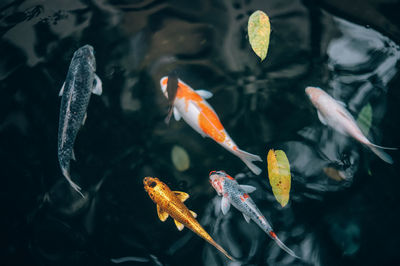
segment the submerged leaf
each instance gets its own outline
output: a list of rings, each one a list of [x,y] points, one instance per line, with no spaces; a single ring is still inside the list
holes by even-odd
[[[266,57],[268,51],[270,36],[270,22],[268,16],[263,12],[258,10],[253,13],[249,18],[248,23],[248,29],[249,41],[251,46],[253,50],[261,59],[262,62]]]
[[[368,104],[363,107],[360,112],[357,119],[357,123],[364,135],[367,136],[369,132],[372,122],[372,107],[369,102]]]
[[[287,157],[283,150],[278,150],[275,151],[271,149],[268,153],[267,159],[268,167],[268,174],[273,193],[278,202],[284,207],[288,203],[291,184],[291,180],[290,165]]]
[[[339,182],[345,180],[346,178],[345,172],[337,170],[336,168],[330,167],[324,167],[323,170],[326,175],[334,180]]]
[[[186,151],[181,147],[176,145],[174,146],[173,147],[171,153],[172,161],[174,165],[178,171],[184,171],[188,169],[190,165],[190,160],[188,155]]]

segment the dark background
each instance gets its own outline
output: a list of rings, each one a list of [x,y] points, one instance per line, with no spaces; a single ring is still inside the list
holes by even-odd
[[[390,0],[314,1],[287,0],[257,1],[244,0],[186,1],[83,0],[13,1],[2,0],[0,6],[0,174],[2,182],[0,192],[0,265],[116,265],[110,259],[132,256],[131,261],[119,265],[224,265],[229,263],[218,251],[187,229],[179,233],[171,219],[163,223],[158,220],[155,206],[143,190],[142,179],[146,176],[157,176],[174,190],[186,191],[192,197],[184,203],[197,213],[199,221],[218,243],[239,260],[243,265],[399,265],[399,151],[389,152],[395,161],[394,165],[386,164],[364,147],[322,125],[304,92],[306,85],[319,86],[348,105],[355,117],[368,102],[372,105],[373,117],[369,138],[379,145],[399,147],[400,119],[399,43],[400,39],[399,1]],[[103,95],[90,98],[88,118],[75,143],[76,162],[72,162],[72,175],[87,193],[84,200],[70,189],[59,169],[57,155],[57,136],[60,99],[58,93],[64,81],[73,52],[84,44],[91,44],[96,51],[97,73],[103,81]],[[241,148],[261,156],[263,173],[254,177],[240,160],[209,139],[204,139],[184,122],[163,123],[169,106],[159,87],[159,79],[174,69],[181,79],[194,88],[212,91],[215,95],[209,101],[218,114],[227,131]],[[208,172],[221,169],[234,176],[242,172],[237,181],[259,188],[251,196],[273,226],[279,237],[303,259],[295,260],[283,252],[253,223],[247,224],[239,212],[233,208],[226,216],[221,215],[217,195],[208,182]],[[290,203],[284,209],[275,201],[267,178],[266,155],[270,148],[285,150],[291,164],[292,186]],[[247,21],[250,14],[259,9],[269,14],[272,30],[269,51],[265,61],[261,63],[252,51],[247,39]],[[170,159],[173,145],[184,148],[190,157],[190,168],[183,172],[177,170]],[[344,171],[346,180],[333,180],[324,171],[328,167]]]

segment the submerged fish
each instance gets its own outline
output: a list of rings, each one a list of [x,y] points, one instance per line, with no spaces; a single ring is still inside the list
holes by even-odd
[[[213,108],[204,100],[212,97],[212,93],[204,90],[197,90],[195,91],[189,86],[179,79],[178,80],[178,86],[175,100],[173,101],[174,107],[173,113],[176,120],[180,120],[181,117],[195,130],[204,137],[208,136],[232,153],[240,158],[249,168],[254,174],[258,175],[261,173],[261,169],[251,162],[256,161],[263,161],[258,155],[251,154],[239,149],[238,147],[225,130]],[[167,86],[168,82],[168,77],[163,77],[160,81],[161,88],[165,96],[168,98]]]
[[[169,214],[173,219],[179,231],[183,230],[185,226],[204,239],[220,251],[231,260],[234,260],[221,246],[217,244],[198,222],[195,218],[197,217],[197,214],[187,208],[183,203],[189,196],[186,192],[171,191],[168,186],[157,178],[145,177],[143,181],[145,190],[146,190],[152,200],[156,203],[158,216],[160,220],[164,222],[168,218]]]
[[[359,142],[365,145],[370,148],[372,152],[373,152],[384,161],[391,164],[393,163],[392,157],[380,149],[385,149],[396,150],[396,148],[391,148],[379,146],[371,143],[361,131],[356,122],[350,113],[345,109],[345,104],[336,100],[320,88],[314,87],[307,87],[305,91],[313,105],[317,108],[319,120],[325,125],[329,126],[340,133],[344,135],[349,135],[355,139]]]
[[[265,232],[277,243],[277,245],[293,257],[300,258],[279,239],[266,219],[248,194],[256,190],[255,187],[247,185],[239,185],[235,179],[223,171],[211,171],[209,175],[211,185],[213,186],[219,196],[222,196],[221,205],[222,214],[226,214],[229,210],[231,204],[242,213],[245,219],[248,223],[252,220]]]
[[[61,169],[64,176],[72,187],[83,196],[78,185],[71,180],[70,171],[70,161],[75,158],[73,147],[78,131],[84,123],[86,119],[86,112],[91,93],[101,95],[102,91],[102,82],[95,73],[96,68],[96,64],[93,47],[89,45],[85,45],[77,50],[74,54],[70,64],[66,79],[60,91],[59,96],[62,96],[61,103],[59,120],[58,141],[58,156]]]

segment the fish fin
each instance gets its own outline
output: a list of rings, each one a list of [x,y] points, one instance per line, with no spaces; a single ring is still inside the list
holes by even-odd
[[[251,193],[255,191],[257,189],[253,186],[247,185],[240,185],[240,187],[243,191],[247,193]]]
[[[391,147],[387,147],[381,146],[371,143],[370,143],[366,145],[371,146],[379,149],[394,150],[398,150],[398,148]]]
[[[94,78],[92,92],[93,94],[100,95],[102,94],[102,82],[99,77],[95,74],[94,73]]]
[[[344,107],[348,106],[345,104],[347,103],[342,102],[344,101],[335,100],[338,104]]]
[[[197,218],[197,214],[193,211],[190,210],[190,212],[194,218]]]
[[[72,150],[72,158],[75,162],[76,161],[76,157],[73,149]]]
[[[250,223],[250,218],[246,215],[243,213],[242,212],[244,219],[245,217],[246,222],[249,223]]]
[[[254,174],[259,175],[262,171],[261,169],[251,162],[256,161],[262,161],[262,158],[261,160],[260,156],[249,153],[239,149],[238,149],[233,153],[236,155],[241,159]]]
[[[380,158],[384,161],[390,164],[392,164],[394,163],[393,160],[390,155],[385,152],[382,150],[380,150],[381,147],[373,144],[369,144],[368,146],[371,150],[373,152]]]
[[[290,255],[296,258],[301,258],[298,256],[289,248],[279,239],[273,231],[269,231],[268,234],[276,243],[278,246]]]
[[[64,82],[61,89],[60,88],[59,96],[61,97],[63,94],[65,86],[66,83]]]
[[[318,116],[318,117],[321,123],[325,125],[327,125],[327,123],[325,119],[322,114],[318,111],[317,110]]]
[[[176,220],[174,220],[176,226],[179,231],[182,231],[184,227],[184,225],[178,221]]]
[[[224,215],[229,211],[230,207],[230,203],[227,197],[222,197],[221,202],[221,210]]]
[[[62,172],[64,176],[67,180],[72,188],[78,192],[84,199],[85,197],[81,191],[81,190],[80,186],[73,182],[70,175],[69,170],[65,169],[62,169]]]
[[[178,110],[174,107],[173,112],[175,120],[178,121],[181,119],[181,116]]]
[[[213,95],[214,94],[206,90],[196,90],[194,91],[204,99],[208,99],[212,97]]]
[[[82,127],[85,123],[87,118],[87,113],[85,113],[82,123]]]
[[[157,213],[159,218],[162,222],[166,221],[169,215],[169,214],[161,209],[159,205],[157,205]]]
[[[174,193],[178,198],[182,202],[186,201],[189,197],[189,194],[188,194],[184,192],[177,191],[173,191]]]

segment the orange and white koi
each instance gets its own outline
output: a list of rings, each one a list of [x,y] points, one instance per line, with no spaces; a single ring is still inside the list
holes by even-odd
[[[221,209],[224,216],[229,210],[231,204],[242,213],[245,219],[248,223],[252,220],[275,241],[277,245],[293,257],[299,258],[296,254],[283,243],[277,236],[268,222],[249,195],[249,194],[256,190],[255,187],[247,185],[239,185],[235,179],[223,171],[211,171],[209,175],[209,181],[219,196],[222,196],[221,205]]]
[[[218,244],[211,237],[198,222],[195,218],[198,217],[196,213],[188,209],[183,203],[190,196],[187,193],[178,191],[171,191],[168,186],[157,178],[149,177],[145,177],[143,180],[145,190],[146,190],[150,197],[157,206],[157,211],[159,219],[164,222],[168,218],[169,214],[173,219],[179,231],[183,230],[185,226],[222,252],[226,257],[233,261],[235,260]]]
[[[229,151],[240,158],[249,168],[254,174],[258,175],[261,173],[261,169],[254,164],[253,161],[263,161],[258,155],[251,154],[239,149],[238,147],[225,130],[213,108],[209,105],[205,99],[212,97],[212,93],[204,90],[194,90],[188,85],[179,79],[178,80],[178,86],[175,100],[173,101],[174,109],[173,113],[176,120],[179,121],[181,117],[196,131],[204,137],[209,137],[211,138]],[[160,81],[161,88],[165,96],[168,98],[167,85],[168,81],[168,77],[163,77]]]
[[[396,150],[396,148],[383,147],[371,143],[361,131],[353,117],[346,109],[344,103],[336,100],[327,93],[321,89],[316,87],[307,87],[305,91],[313,105],[315,106],[318,111],[319,120],[325,125],[329,126],[343,135],[349,135],[359,142],[366,146],[379,157],[384,161],[390,164],[394,164],[391,156],[381,150],[384,149]]]

